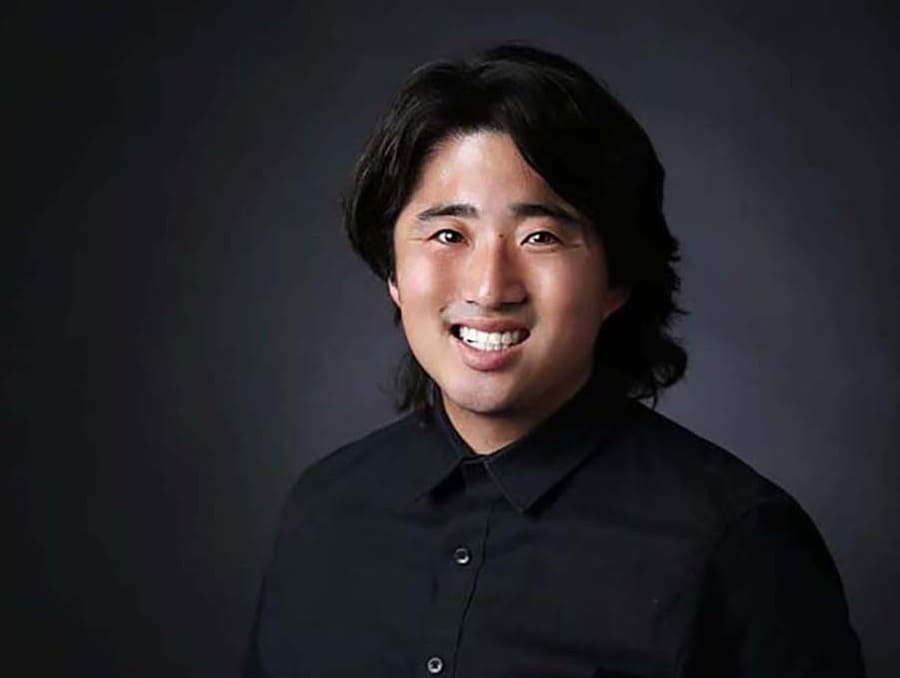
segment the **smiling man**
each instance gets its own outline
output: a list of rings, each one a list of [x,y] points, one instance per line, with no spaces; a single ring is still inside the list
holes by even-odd
[[[570,205],[561,199],[522,157],[510,135],[496,131],[466,131],[453,134],[437,144],[422,169],[419,183],[397,220],[394,231],[396,274],[389,281],[390,293],[399,310],[411,351],[429,377],[439,384],[446,412],[454,427],[476,452],[491,452],[519,438],[572,397],[587,382],[592,370],[594,346],[602,321],[625,302],[627,291],[609,288],[602,242],[596,230]]]
[[[733,455],[655,412],[658,394],[683,376],[687,355],[667,331],[676,313],[678,247],[662,215],[663,170],[646,135],[631,115],[583,69],[555,54],[507,44],[466,61],[429,63],[413,72],[361,157],[345,202],[346,227],[355,250],[385,283],[410,348],[398,374],[398,420],[325,456],[303,472],[288,500],[258,606],[246,668],[247,676],[456,676],[461,678],[615,676],[862,676],[859,643],[850,625],[839,575],[814,524],[790,496]]]

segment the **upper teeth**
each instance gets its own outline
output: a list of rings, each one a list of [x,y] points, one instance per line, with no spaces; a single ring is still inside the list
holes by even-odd
[[[506,348],[521,341],[525,333],[523,330],[516,330],[504,332],[485,332],[464,326],[460,326],[459,332],[461,339],[471,346],[483,350],[499,350],[502,348]]]

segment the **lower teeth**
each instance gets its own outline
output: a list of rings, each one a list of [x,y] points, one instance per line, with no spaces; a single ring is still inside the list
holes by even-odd
[[[509,348],[513,344],[501,344],[497,345],[493,344],[487,344],[489,345],[474,343],[475,342],[466,341],[467,345],[471,346],[479,350],[486,351],[494,351]]]

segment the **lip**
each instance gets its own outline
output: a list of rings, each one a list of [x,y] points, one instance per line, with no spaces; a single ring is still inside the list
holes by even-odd
[[[507,348],[490,351],[481,351],[470,346],[450,331],[449,336],[459,352],[461,359],[466,366],[474,370],[486,372],[500,370],[508,366],[518,359],[521,354],[522,347],[528,339],[528,335],[520,342]],[[507,323],[507,327],[503,329],[481,330],[484,331],[505,331],[515,329],[525,329],[520,326]],[[464,323],[469,327],[482,328]]]

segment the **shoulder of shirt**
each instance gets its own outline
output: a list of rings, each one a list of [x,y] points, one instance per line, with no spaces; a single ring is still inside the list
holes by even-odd
[[[293,486],[288,501],[288,508],[305,505],[329,493],[337,483],[350,477],[364,464],[374,464],[373,468],[385,468],[379,465],[384,454],[393,454],[403,449],[405,443],[413,437],[418,427],[418,417],[416,413],[410,413],[341,446],[314,461],[302,470]]]
[[[640,473],[643,482],[660,492],[662,501],[670,504],[672,510],[689,512],[693,518],[702,518],[721,528],[739,518],[755,507],[773,503],[786,504],[799,509],[799,505],[788,492],[730,451],[698,434],[659,412],[635,401],[633,405],[634,425],[629,427],[623,439],[623,449]]]
[[[837,602],[843,594],[841,579],[826,543],[812,518],[791,494],[731,452],[649,407],[634,400],[632,425],[615,448],[625,463],[616,466],[633,470],[625,472],[630,507],[637,503],[638,518],[665,525],[665,529],[699,540],[703,557],[696,563],[706,577],[714,567],[717,573],[710,581],[727,582],[727,586],[749,587],[756,576],[770,572],[779,577],[799,576]]]

